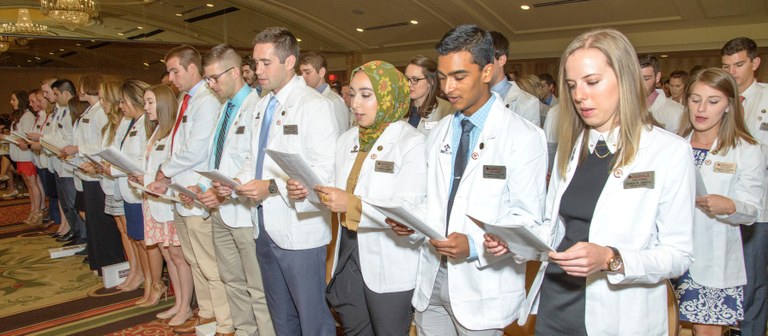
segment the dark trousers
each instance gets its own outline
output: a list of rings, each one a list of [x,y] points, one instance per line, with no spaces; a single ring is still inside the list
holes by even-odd
[[[79,243],[85,243],[87,236],[84,219],[80,216],[75,207],[76,190],[74,184],[74,179],[71,177],[61,177],[56,173],[56,187],[62,209],[67,220],[76,237],[76,241]]]
[[[49,172],[47,168],[37,168],[38,176],[40,177],[43,188],[44,193],[48,198],[49,206],[49,215],[51,220],[56,224],[61,224],[61,216],[59,210],[59,203],[54,173]]]
[[[89,238],[88,251],[88,258],[91,269],[100,271],[101,267],[107,266],[125,261],[125,254],[122,246],[120,234],[113,216],[105,214],[104,210],[105,206],[105,195],[98,181],[83,181],[83,191],[85,199],[86,229]]]
[[[756,223],[750,226],[741,225],[741,231],[743,246],[743,251],[747,277],[747,284],[744,288],[744,319],[740,325],[741,335],[746,336],[765,336],[768,308],[766,308],[768,291],[768,223]]]

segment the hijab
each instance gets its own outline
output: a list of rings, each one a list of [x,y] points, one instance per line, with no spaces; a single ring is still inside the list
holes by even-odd
[[[371,82],[377,101],[377,110],[374,122],[370,127],[359,127],[359,140],[362,151],[366,152],[370,151],[376,141],[390,123],[400,120],[408,113],[410,103],[409,88],[405,75],[395,68],[392,64],[380,60],[376,60],[364,64],[352,71],[352,78],[359,71],[363,71],[368,77]]]

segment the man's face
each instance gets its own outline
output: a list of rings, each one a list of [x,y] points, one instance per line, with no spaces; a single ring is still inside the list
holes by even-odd
[[[347,107],[350,107],[351,102],[350,91],[350,86],[348,85],[343,85],[341,91],[341,95]]]
[[[288,56],[282,64],[277,54],[273,43],[259,43],[254,46],[253,57],[257,63],[256,70],[258,81],[263,90],[276,92],[283,88],[293,77],[295,73],[293,69],[296,59],[294,55]]]
[[[655,91],[656,85],[660,81],[661,73],[654,73],[653,67],[645,67],[641,68],[641,75],[643,79],[646,88],[649,95]]]
[[[246,64],[243,64],[241,68],[242,72],[242,76],[244,80],[249,86],[253,86],[254,82],[256,79],[255,72],[251,70],[250,66]]]
[[[196,85],[199,80],[198,70],[194,64],[189,64],[186,69],[181,65],[179,57],[171,57],[166,63],[167,70],[169,73],[168,79],[181,91],[188,91]]]
[[[670,93],[673,99],[678,100],[683,96],[685,89],[685,84],[682,79],[683,78],[670,78],[669,83]]]
[[[742,92],[750,86],[754,80],[754,72],[758,69],[761,60],[759,56],[752,59],[749,58],[746,51],[741,51],[731,55],[722,56],[722,68],[727,71],[736,79],[740,92]]]
[[[53,92],[50,86],[50,82],[46,84],[42,84],[41,86],[41,90],[43,93],[43,97],[49,102],[54,104],[55,100]]]
[[[204,78],[212,91],[219,97],[223,99],[230,99],[234,97],[238,90],[242,87],[243,81],[241,75],[236,67],[231,67],[223,65],[221,62],[214,62],[204,67],[205,74]]]
[[[493,71],[493,64],[488,64],[481,69],[478,64],[474,63],[471,53],[467,51],[460,51],[438,56],[438,74],[442,91],[444,92],[453,109],[461,111],[466,115],[471,115],[481,107],[490,98],[490,83]]]
[[[54,99],[56,103],[60,106],[66,106],[71,98],[72,98],[72,94],[68,91],[60,91],[56,88],[52,89]]]
[[[325,74],[325,70],[326,69],[322,68],[319,73],[311,64],[302,64],[299,68],[302,76],[304,79],[307,85],[313,88],[318,88],[323,81],[323,75]]]

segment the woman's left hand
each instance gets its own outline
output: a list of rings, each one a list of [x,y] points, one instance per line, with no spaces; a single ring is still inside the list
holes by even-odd
[[[708,216],[713,217],[719,215],[730,215],[736,212],[736,208],[734,202],[729,198],[720,195],[714,194],[710,194],[696,197],[696,206],[708,215]]]
[[[67,155],[65,156],[71,156],[78,152],[78,146],[70,145],[69,146],[65,146],[62,150],[63,153]]]
[[[342,213],[346,212],[348,200],[348,196],[347,192],[338,188],[334,187],[317,186],[314,189],[317,193],[322,203],[332,211]]]
[[[562,252],[549,252],[550,262],[556,262],[568,275],[579,277],[586,277],[594,273],[604,270],[613,254],[613,252],[610,248],[587,242],[578,242],[566,251]]]

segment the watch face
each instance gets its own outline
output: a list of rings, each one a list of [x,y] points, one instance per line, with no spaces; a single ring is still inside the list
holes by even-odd
[[[621,258],[619,257],[615,257],[611,259],[609,263],[609,267],[611,271],[617,271],[620,269],[621,269],[623,262]]]

